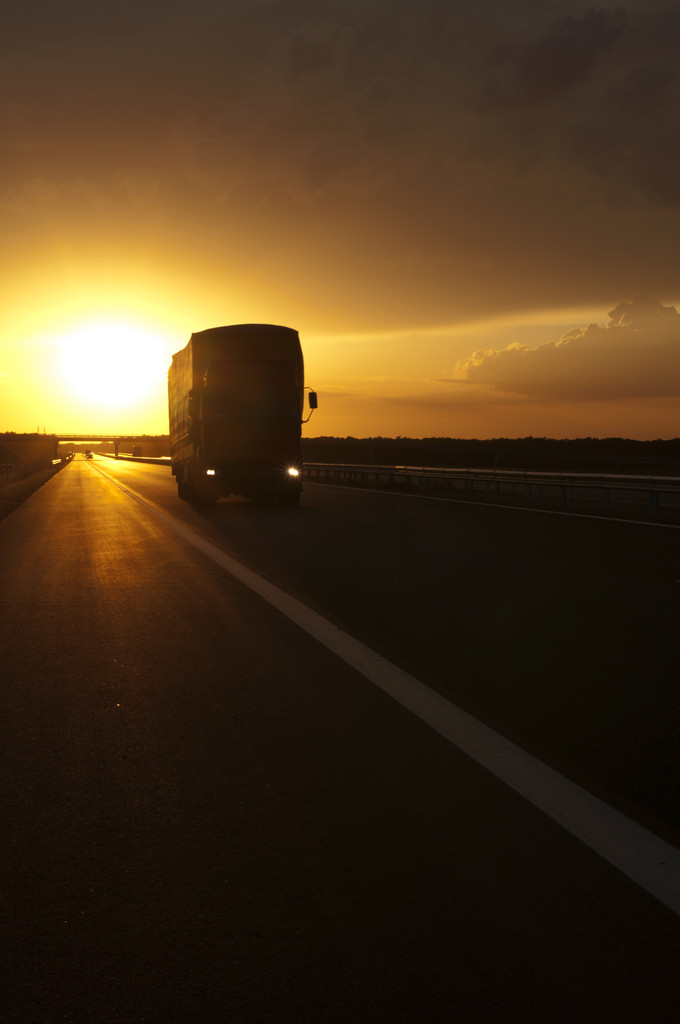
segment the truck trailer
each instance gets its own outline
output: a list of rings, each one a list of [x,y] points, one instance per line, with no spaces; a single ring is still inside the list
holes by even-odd
[[[292,507],[298,504],[302,486],[301,433],[305,393],[303,357],[298,332],[288,327],[264,324],[245,324],[213,328],[193,333],[184,349],[173,355],[168,374],[169,422],[171,463],[180,498],[196,505],[213,504],[222,496],[240,495],[268,504]],[[316,393],[309,391],[309,413],[317,406]]]

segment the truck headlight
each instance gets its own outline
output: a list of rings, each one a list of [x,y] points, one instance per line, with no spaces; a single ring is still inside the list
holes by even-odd
[[[299,471],[298,469],[294,467],[290,467],[287,472],[290,477],[298,477],[299,475]]]
[[[215,469],[207,469],[206,471],[206,475],[209,476],[214,476],[217,474],[216,473]]]

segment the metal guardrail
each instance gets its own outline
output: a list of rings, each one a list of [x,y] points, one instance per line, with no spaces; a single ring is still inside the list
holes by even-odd
[[[511,470],[453,469],[401,466],[369,466],[342,464],[304,463],[304,474],[307,479],[329,483],[393,489],[411,493],[430,493],[445,497],[483,498],[490,501],[506,498],[519,505],[558,505],[563,509],[588,506],[610,513],[615,509],[636,510],[642,505],[652,518],[680,519],[680,477],[664,477],[606,474],[551,473],[546,472]]]
[[[433,494],[440,497],[494,500],[506,499],[519,507],[558,506],[565,510],[597,508],[605,513],[622,510],[639,517],[640,507],[646,508],[648,517],[673,521],[680,520],[680,477],[667,477],[613,474],[599,474],[488,469],[456,469],[402,466],[383,466],[304,462],[305,479],[327,483],[391,489],[407,493]],[[171,466],[169,458],[145,458],[126,454],[116,457],[109,453],[100,453],[111,460]]]

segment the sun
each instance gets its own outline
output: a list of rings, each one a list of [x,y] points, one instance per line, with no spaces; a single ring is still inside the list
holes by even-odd
[[[87,326],[59,340],[59,359],[62,379],[70,392],[93,405],[111,407],[127,406],[146,397],[166,379],[168,358],[161,338],[132,325],[122,322],[106,322]]]

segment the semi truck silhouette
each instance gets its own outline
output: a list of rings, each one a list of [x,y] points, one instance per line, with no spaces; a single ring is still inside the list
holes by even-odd
[[[287,327],[267,324],[245,324],[213,328],[193,333],[185,348],[173,355],[168,374],[169,424],[172,472],[177,482],[179,498],[199,506],[216,503],[221,496],[241,495],[264,503],[290,507],[297,506],[302,488],[301,435],[305,390],[309,391],[309,415],[318,406],[316,393],[305,388],[303,355],[297,331]]]

